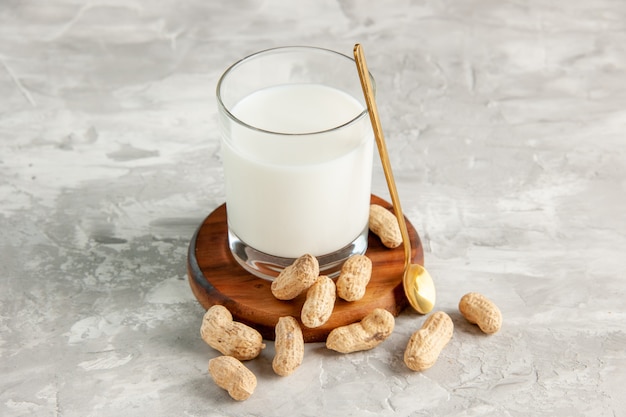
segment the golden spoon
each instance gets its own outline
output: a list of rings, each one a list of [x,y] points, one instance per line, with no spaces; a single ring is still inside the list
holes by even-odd
[[[433,309],[436,298],[436,293],[432,277],[420,264],[411,264],[411,245],[405,220],[402,211],[390,163],[371,83],[364,54],[360,44],[356,44],[354,48],[354,55],[373,130],[394,209],[401,231],[405,255],[403,282],[404,291],[411,306],[419,313],[426,314]]]

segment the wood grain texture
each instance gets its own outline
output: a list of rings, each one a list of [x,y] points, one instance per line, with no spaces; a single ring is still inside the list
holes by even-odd
[[[209,215],[200,226],[190,242],[188,256],[188,275],[191,288],[196,298],[205,309],[219,303],[230,310],[235,320],[245,323],[257,329],[265,339],[274,340],[274,328],[280,317],[293,316],[299,320],[301,308],[305,300],[305,293],[290,301],[278,301],[271,293],[270,288],[271,282],[251,275],[240,266],[230,253],[227,234],[226,207],[224,203]],[[337,299],[333,313],[327,323],[319,328],[311,329],[302,326],[303,335],[306,342],[320,342],[325,340],[329,332],[336,327],[352,323],[360,320],[375,308],[384,308],[396,316],[408,305],[402,286],[402,279],[404,262],[402,246],[392,249],[385,248],[378,238],[370,232],[368,239],[368,249],[366,254],[372,261],[372,277],[362,300],[351,302]],[[407,225],[412,248],[412,262],[423,265],[423,249],[418,234],[407,218]],[[376,196],[372,196],[372,202],[390,208],[391,204]]]

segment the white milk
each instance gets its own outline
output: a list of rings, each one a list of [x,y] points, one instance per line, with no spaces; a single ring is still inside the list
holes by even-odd
[[[248,245],[260,251],[276,256],[294,258],[306,253],[318,256],[334,252],[351,243],[367,227],[371,185],[373,146],[373,137],[367,114],[348,126],[328,131],[351,121],[365,110],[356,99],[341,91],[326,86],[314,84],[293,84],[259,90],[246,97],[234,106],[232,112],[238,119],[265,132],[231,122],[230,136],[227,132],[221,142],[225,177],[228,221],[231,232]],[[285,134],[273,134],[266,131],[280,132]]]

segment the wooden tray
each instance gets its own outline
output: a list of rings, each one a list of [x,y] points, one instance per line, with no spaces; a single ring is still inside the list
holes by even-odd
[[[300,311],[305,300],[305,293],[291,301],[281,301],[272,296],[270,288],[271,282],[252,275],[241,267],[230,253],[227,233],[226,207],[223,203],[209,215],[199,227],[190,242],[187,263],[190,286],[196,298],[205,309],[217,304],[224,305],[232,314],[234,319],[254,327],[268,340],[274,340],[274,327],[280,317],[289,315],[299,319]],[[328,334],[333,328],[359,321],[375,308],[384,308],[396,316],[408,305],[402,286],[402,280],[404,261],[404,251],[402,246],[392,249],[385,248],[378,238],[370,232],[368,239],[368,249],[366,253],[373,263],[372,276],[364,296],[361,300],[349,303],[338,298],[332,315],[326,324],[318,328],[310,329],[301,325],[305,342],[324,342]],[[418,234],[407,219],[407,223],[412,249],[412,262],[423,265],[423,249]],[[371,202],[389,208],[391,204],[372,194]]]

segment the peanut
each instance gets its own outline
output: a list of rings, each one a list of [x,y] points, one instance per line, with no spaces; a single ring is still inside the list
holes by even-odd
[[[301,310],[301,320],[304,326],[311,328],[316,328],[326,323],[330,317],[334,308],[336,297],[336,287],[334,281],[329,277],[322,275],[315,282],[308,290],[306,295],[306,299]]]
[[[342,266],[341,271],[336,284],[338,297],[350,302],[359,300],[365,295],[366,287],[370,280],[372,271],[372,262],[366,255],[355,255],[347,259]]]
[[[250,397],[256,388],[257,382],[255,375],[238,360],[231,356],[221,356],[211,359],[209,362],[208,369],[211,376],[215,383],[221,388],[225,389],[234,400],[242,401]]]
[[[302,331],[297,320],[293,317],[289,316],[280,317],[275,327],[275,355],[272,364],[273,369],[275,373],[281,376],[285,376],[289,375],[297,369],[302,362],[304,354],[304,343]]]
[[[319,274],[319,264],[317,259],[313,255],[305,254],[297,259],[290,265],[281,271],[271,285],[271,292],[278,300],[290,300],[296,297],[309,288],[316,280]]]
[[[256,330],[242,323],[234,321],[232,315],[228,309],[221,305],[214,305],[208,309],[203,318],[201,329],[201,337],[208,345],[225,355],[232,356],[239,360],[249,360],[257,357],[265,346],[261,334]]]
[[[402,242],[402,236],[396,216],[385,208],[379,205],[371,204],[370,206],[369,221],[369,229],[380,238],[383,245],[389,248],[397,248]]]
[[[477,324],[481,331],[487,334],[492,334],[498,332],[502,323],[502,316],[498,307],[490,300],[480,293],[471,292],[464,295],[459,302],[459,309],[462,315],[472,324]]]
[[[372,349],[384,341],[393,331],[395,324],[395,320],[392,314],[386,310],[381,308],[376,308],[366,316],[359,322],[335,328],[330,333],[327,338],[326,343],[326,348],[342,353],[348,353]]]
[[[421,371],[429,368],[433,366],[438,358],[442,350],[452,337],[454,325],[450,317],[444,311],[438,311],[428,317],[421,328],[412,335],[407,345],[404,355],[404,363],[411,369],[415,371]]]

